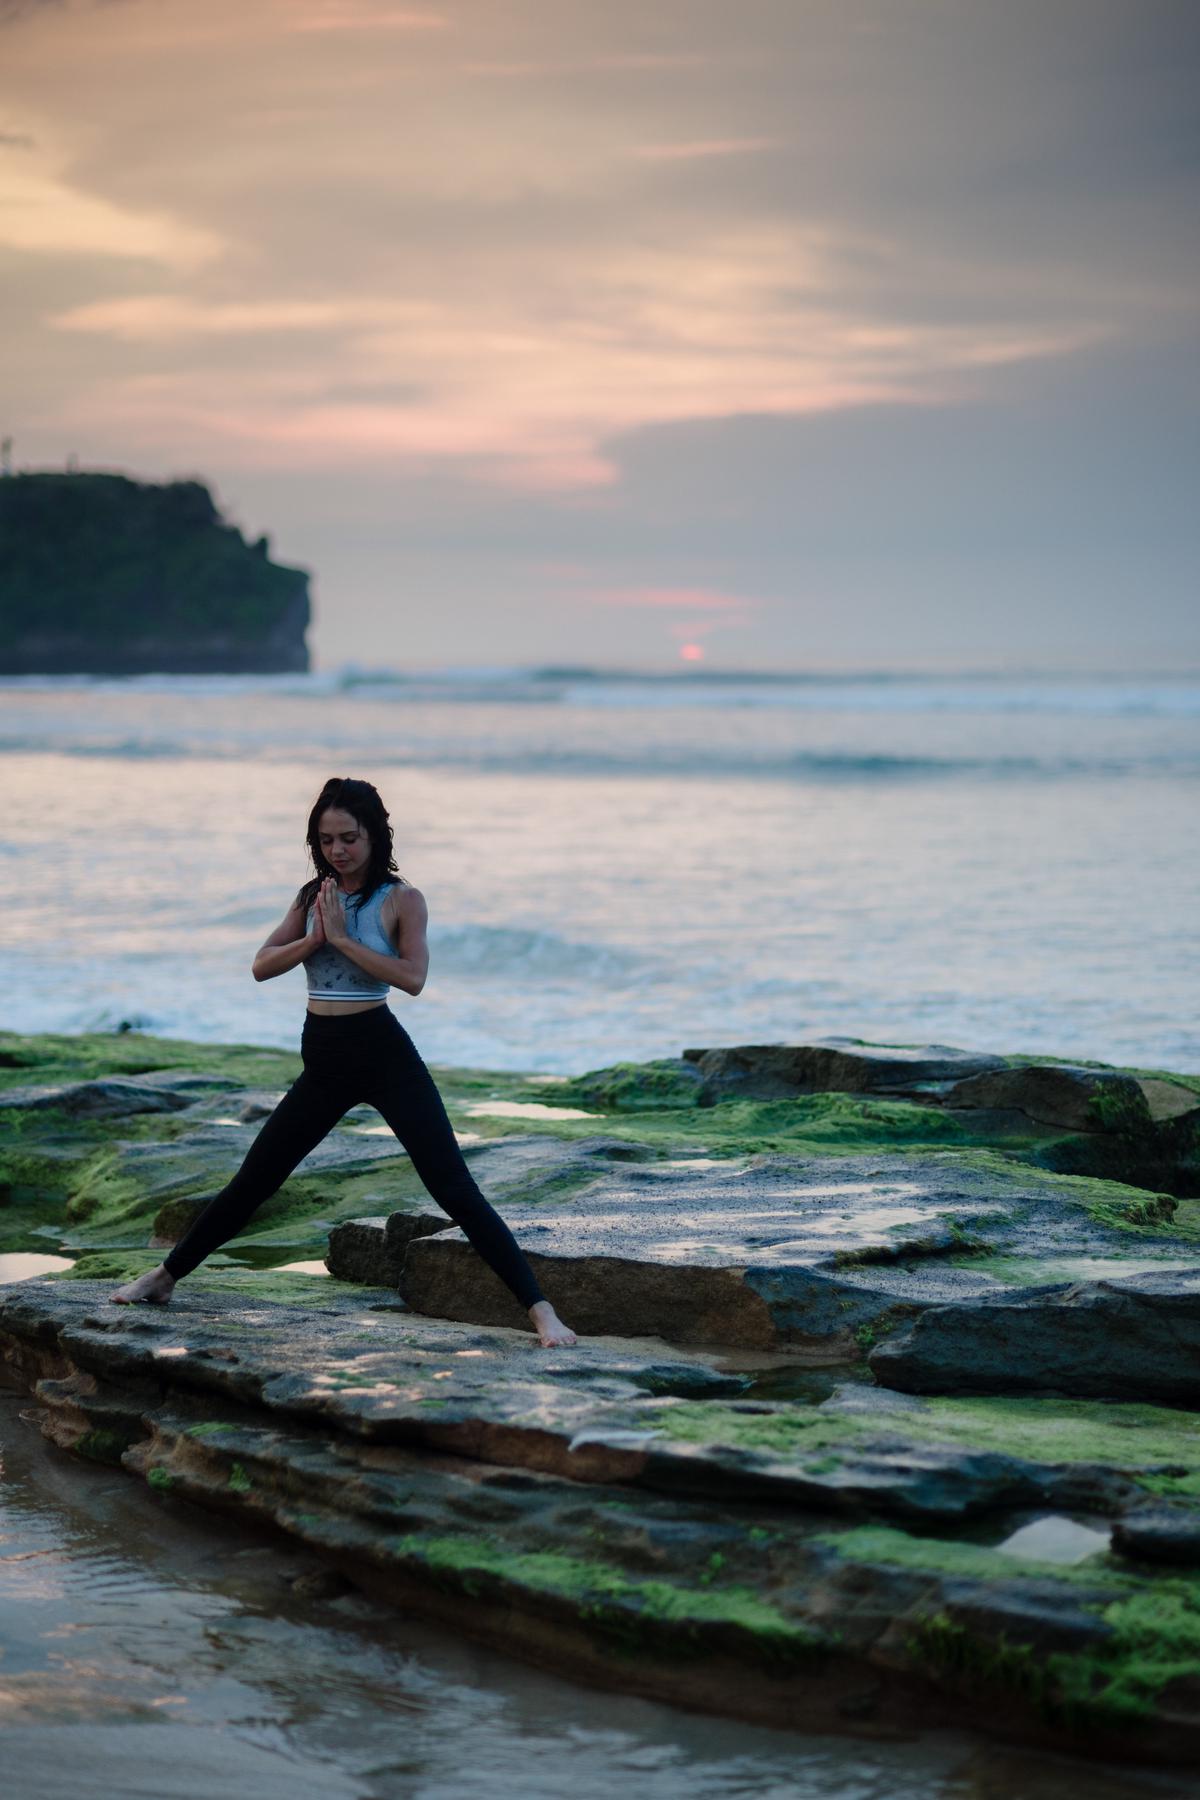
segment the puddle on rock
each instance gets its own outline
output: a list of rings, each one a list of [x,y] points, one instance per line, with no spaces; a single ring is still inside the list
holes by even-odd
[[[385,1124],[356,1126],[346,1128],[346,1135],[350,1137],[395,1137],[391,1128]],[[468,1132],[454,1132],[457,1143],[461,1145],[480,1143],[486,1141],[483,1134]],[[406,1154],[401,1144],[396,1140],[397,1156]]]
[[[881,1233],[899,1225],[915,1226],[932,1224],[941,1217],[936,1208],[915,1206],[875,1207],[865,1206],[851,1210],[820,1210],[815,1206],[803,1219],[804,1235],[864,1237],[871,1233]],[[790,1223],[795,1224],[794,1215]]]
[[[776,1402],[793,1402],[819,1406],[850,1380],[869,1387],[870,1383],[862,1383],[862,1370],[840,1363],[816,1367],[797,1365],[770,1367],[750,1374],[750,1379],[742,1391],[742,1398]]]
[[[471,1102],[460,1109],[470,1116],[487,1116],[559,1120],[604,1118],[603,1114],[574,1108],[553,1106],[545,1103],[495,1100]]]
[[[30,1398],[0,1388],[0,1608],[5,1724],[0,1736],[0,1787],[33,1800],[77,1800],[81,1791],[144,1800],[211,1800],[214,1795],[253,1793],[255,1800],[557,1800],[607,1800],[615,1781],[644,1800],[1035,1800],[1173,1800],[1181,1791],[1178,1774],[1121,1770],[943,1731],[883,1743],[759,1727],[569,1683],[428,1626],[353,1589],[327,1565],[288,1540],[159,1494],[122,1471],[71,1457],[41,1439]]]
[[[861,1370],[839,1363],[819,1367],[793,1362],[760,1368],[733,1368],[727,1362],[723,1368],[689,1370],[684,1367],[664,1367],[660,1372],[651,1367],[630,1377],[639,1388],[653,1396],[692,1399],[720,1398],[819,1406],[850,1381],[869,1389],[873,1384],[863,1383]]]
[[[1196,1267],[1197,1257],[1080,1257],[1004,1258],[996,1271],[999,1279],[1018,1285],[1049,1285],[1072,1282],[1121,1280],[1143,1274],[1161,1273]]]
[[[14,1282],[57,1272],[73,1266],[75,1258],[38,1252],[0,1252],[0,1283]]]
[[[679,1366],[655,1370],[652,1366],[628,1378],[642,1391],[652,1396],[691,1399],[702,1399],[726,1397],[740,1397],[747,1392],[747,1378],[740,1375],[725,1375],[698,1367],[694,1371]]]
[[[1061,1515],[1045,1515],[1021,1526],[996,1547],[1000,1552],[1017,1558],[1062,1565],[1074,1565],[1109,1549],[1111,1541],[1111,1530],[1100,1530]]]
[[[730,1159],[704,1156],[697,1156],[662,1159],[654,1164],[655,1168],[693,1169],[717,1167],[727,1164]]]

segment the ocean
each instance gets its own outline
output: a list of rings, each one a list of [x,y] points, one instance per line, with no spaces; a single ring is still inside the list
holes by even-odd
[[[1181,675],[902,674],[873,675],[622,674],[582,668],[456,669],[411,674],[352,669],[280,678],[25,679],[0,684],[5,900],[0,935],[0,1017],[9,1030],[75,1032],[133,1027],[174,1037],[296,1046],[304,1002],[303,971],[257,985],[250,960],[305,878],[304,818],[323,780],[338,773],[373,780],[393,814],[399,869],[425,893],[430,913],[431,977],[417,999],[396,991],[391,1004],[431,1063],[567,1074],[705,1045],[802,1041],[831,1034],[1200,1071],[1200,677]]]

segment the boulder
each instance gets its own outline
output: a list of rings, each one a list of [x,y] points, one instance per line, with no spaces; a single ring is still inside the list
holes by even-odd
[[[881,1384],[916,1393],[1050,1393],[1195,1406],[1200,1402],[1200,1270],[1200,1266],[1103,1281],[1082,1282],[978,1296],[966,1304],[951,1304],[926,1310],[903,1331],[876,1346],[869,1356],[870,1371]]]
[[[832,1037],[809,1045],[776,1045],[684,1050],[683,1057],[700,1078],[695,1104],[706,1108],[726,1099],[777,1100],[827,1092],[866,1094],[945,1109],[970,1140],[1009,1146],[1031,1163],[1063,1173],[1134,1184],[1186,1197],[1200,1195],[1200,1094],[1182,1082],[1099,1066],[1024,1062],[940,1046],[890,1046]],[[571,1091],[584,1092],[578,1078]]]
[[[1159,1078],[1136,1078],[1154,1124],[1163,1124],[1185,1119],[1200,1120],[1200,1094],[1194,1089]]]
[[[325,1263],[331,1274],[341,1280],[393,1287],[398,1286],[408,1247],[414,1237],[425,1236],[445,1228],[450,1223],[444,1214],[394,1212],[389,1215],[345,1220],[331,1228]]]
[[[1063,1064],[1029,1064],[972,1075],[956,1082],[941,1101],[949,1108],[1015,1108],[1037,1122],[1073,1132],[1110,1132],[1145,1133],[1152,1129],[1153,1121],[1142,1087],[1130,1074]]]
[[[17,1111],[58,1110],[79,1117],[114,1118],[142,1113],[179,1111],[189,1106],[196,1095],[185,1090],[138,1078],[112,1076],[94,1080],[56,1086],[12,1088],[0,1093],[0,1109]]]
[[[1044,1257],[1084,1262],[1130,1256],[1131,1238],[1116,1220],[1088,1210],[1093,1191],[1010,1162],[973,1166],[953,1153],[806,1158],[770,1154],[718,1164],[704,1158],[595,1166],[591,1180],[562,1205],[507,1199],[502,1210],[546,1292],[577,1330],[628,1335],[656,1332],[672,1342],[801,1347],[829,1361],[857,1355],[861,1345],[925,1308],[1005,1290],[989,1268],[989,1254],[1005,1256],[1004,1280],[1014,1280],[1013,1256],[1020,1255],[1034,1272]],[[446,1229],[412,1242],[403,1269],[401,1291],[416,1311],[477,1323],[524,1325],[524,1312],[459,1231]],[[1162,1231],[1154,1253],[1188,1259],[1193,1246]],[[1144,1209],[1148,1197],[1128,1190],[1128,1204]],[[1125,1190],[1113,1187],[1111,1205],[1119,1210]]]
[[[896,1157],[873,1158],[868,1171],[858,1158],[805,1159],[766,1155],[717,1165],[703,1159],[597,1166],[589,1184],[563,1208],[506,1200],[503,1213],[558,1311],[580,1331],[636,1337],[651,1331],[675,1343],[713,1343],[765,1348],[779,1342],[805,1346],[829,1360],[856,1354],[856,1332],[888,1316],[994,1286],[991,1276],[951,1263],[973,1226],[1004,1212],[994,1182],[976,1181],[943,1163]],[[429,1314],[490,1324],[528,1325],[523,1310],[455,1228],[411,1242],[400,1287],[410,1307]],[[1026,1207],[1038,1183],[1019,1180],[1010,1197]]]
[[[1126,1557],[1142,1561],[1200,1568],[1200,1508],[1179,1505],[1157,1504],[1130,1511],[1115,1524],[1112,1536],[1113,1550]]]
[[[139,1083],[167,1092],[180,1094],[186,1097],[189,1103],[224,1094],[244,1092],[244,1084],[235,1077],[172,1067],[141,1072],[136,1078]]]
[[[571,1078],[562,1078],[561,1091],[575,1104],[599,1107],[608,1112],[642,1112],[673,1111],[694,1106],[703,1083],[701,1071],[691,1062],[679,1057],[640,1063],[621,1062]],[[553,1085],[542,1089],[547,1102],[553,1104],[557,1096]]]
[[[853,1038],[831,1037],[804,1046],[775,1045],[683,1050],[683,1059],[697,1066],[704,1081],[697,1100],[703,1106],[728,1097],[774,1098],[797,1094],[833,1091],[853,1093],[876,1092],[901,1095],[1005,1067],[1004,1058],[937,1045],[917,1046],[877,1045]]]

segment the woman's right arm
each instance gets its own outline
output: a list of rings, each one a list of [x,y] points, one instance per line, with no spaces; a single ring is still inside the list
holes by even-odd
[[[325,940],[318,907],[315,911],[313,932],[305,931],[306,917],[304,909],[294,903],[281,922],[255,954],[251,970],[256,981],[267,980],[290,970],[308,958]]]

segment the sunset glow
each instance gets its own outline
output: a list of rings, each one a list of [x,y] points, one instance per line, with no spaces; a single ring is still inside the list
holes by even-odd
[[[442,655],[469,630],[496,655],[536,656],[549,631],[579,648],[623,593],[642,653],[662,654],[661,609],[712,623],[723,656],[803,655],[813,642],[911,645],[1001,641],[1014,627],[1013,584],[1032,631],[1054,610],[1069,642],[1080,595],[1128,631],[1132,551],[1098,542],[1127,503],[1140,512],[1138,592],[1162,593],[1163,627],[1184,613],[1185,530],[1175,476],[1192,367],[1195,269],[1153,146],[1174,126],[1168,57],[1157,94],[1152,53],[1123,133],[1119,178],[1102,161],[1112,45],[1045,16],[1007,34],[986,0],[956,0],[944,28],[874,0],[851,22],[813,0],[775,14],[763,32],[704,4],[649,28],[639,8],[521,0],[506,8],[389,5],[386,0],[116,0],[12,9],[0,24],[0,259],[11,295],[5,421],[19,468],[77,462],[154,477],[195,472],[320,580],[320,654],[362,653]],[[391,625],[391,595],[437,591],[417,624]],[[586,569],[568,588],[529,569],[558,561]]]

